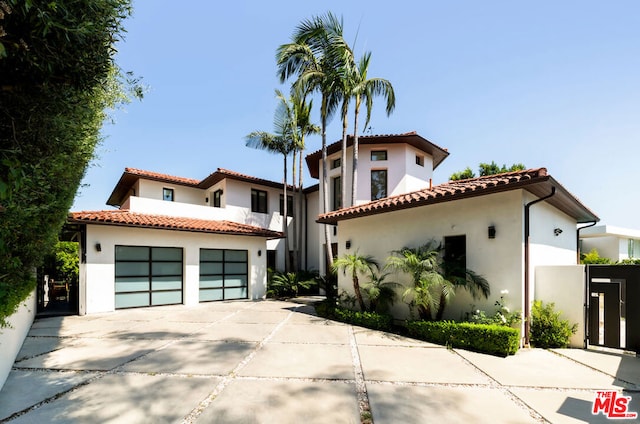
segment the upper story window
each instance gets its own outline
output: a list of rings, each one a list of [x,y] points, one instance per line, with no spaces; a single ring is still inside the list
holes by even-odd
[[[340,167],[341,165],[341,158],[338,158],[331,161],[331,165],[330,169],[335,169]]]
[[[380,151],[373,150],[375,151],[371,151],[371,161],[386,161],[387,159],[387,151],[385,150],[378,150]]]
[[[332,196],[332,210],[337,210],[342,208],[342,188],[341,177],[336,177],[332,179],[332,191],[333,189]]]
[[[371,200],[377,200],[382,198],[387,197],[387,170],[371,170]]]
[[[174,201],[174,190],[170,188],[163,188],[163,200],[166,201]]]
[[[223,192],[221,189],[217,190],[213,193],[213,207],[221,208],[221,200]]]
[[[628,242],[628,257],[631,258],[640,258],[640,240],[634,239],[629,239]]]
[[[424,167],[424,156],[420,155],[416,155],[416,165],[418,165]]]
[[[251,211],[259,213],[267,213],[267,192],[262,190],[252,189],[251,192]]]
[[[294,216],[293,211],[293,197],[288,195],[287,198],[287,216],[292,217]],[[284,209],[284,200],[283,202],[284,196],[285,195],[281,194],[279,199],[280,203],[280,215],[283,215]]]

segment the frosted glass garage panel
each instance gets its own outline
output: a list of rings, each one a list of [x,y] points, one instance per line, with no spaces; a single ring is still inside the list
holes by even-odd
[[[149,262],[116,262],[115,267],[115,273],[116,277],[127,276],[141,276],[149,274]]]
[[[182,248],[167,248],[153,247],[152,250],[152,259],[155,261],[182,261]]]
[[[239,251],[233,250],[229,250],[225,251],[225,261],[230,262],[228,261],[239,262],[246,262],[247,260],[247,251],[241,250],[243,251],[237,250]]]
[[[152,305],[161,305],[174,304],[178,304],[182,303],[182,291],[171,291],[169,292],[152,292]]]
[[[200,252],[200,261],[210,261],[208,262],[215,261],[219,262],[223,261],[223,252],[222,250],[214,249],[201,249]]]
[[[244,274],[240,276],[227,276],[225,279],[225,287],[243,286],[247,286],[247,278]]]
[[[178,277],[152,277],[152,290],[178,290],[182,289],[182,280]]]
[[[129,308],[134,307],[149,306],[149,296],[148,291],[144,293],[130,293],[124,294],[116,293],[115,298],[115,308]]]
[[[120,277],[116,278],[115,287],[115,292],[126,292],[149,291],[149,282],[148,277]]]
[[[203,288],[219,288],[223,287],[223,283],[224,281],[222,276],[201,276],[200,279],[200,283],[199,287],[202,289]]]
[[[152,275],[156,276],[169,275],[182,275],[182,263],[171,262],[167,263],[161,262],[154,262],[152,265]]]
[[[223,263],[206,263],[206,262],[200,264],[200,274],[203,275],[218,274],[222,274],[223,272]]]
[[[201,302],[214,301],[223,300],[223,290],[221,289],[208,289],[206,290],[200,290],[199,295],[199,301]]]
[[[245,287],[241,287],[239,288],[228,288],[224,289],[224,295],[225,299],[242,299],[247,298],[247,288]]]
[[[225,273],[228,274],[246,274],[247,270],[247,264],[245,263],[226,263],[225,266]]]
[[[147,261],[150,259],[149,254],[149,247],[131,246],[116,246],[115,251],[116,256],[116,260],[139,261]]]

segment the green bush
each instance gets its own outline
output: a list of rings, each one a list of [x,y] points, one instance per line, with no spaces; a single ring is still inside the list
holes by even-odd
[[[269,273],[269,278],[267,284],[267,296],[276,298],[297,297],[301,290],[317,286],[317,280],[318,276],[316,272],[303,270],[296,272],[289,272],[285,273],[279,272],[275,272]]]
[[[569,320],[563,320],[560,318],[561,312],[554,312],[555,304],[552,302],[544,305],[542,301],[534,301],[532,309],[530,332],[530,341],[533,346],[541,348],[560,348],[569,346],[569,337],[577,331],[577,324],[569,324]]]
[[[450,321],[408,321],[407,326],[408,334],[412,337],[437,344],[466,349],[499,356],[513,355],[518,351],[520,335],[519,330],[499,325],[478,324],[470,323],[458,323]]]
[[[320,316],[355,325],[382,331],[391,331],[393,327],[393,318],[389,315],[370,312],[355,311],[348,309],[334,306],[325,302],[315,304],[316,311]]]

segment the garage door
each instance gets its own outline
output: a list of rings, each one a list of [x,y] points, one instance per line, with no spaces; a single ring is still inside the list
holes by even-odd
[[[244,250],[214,249],[200,249],[200,266],[199,301],[203,302],[236,299],[246,299],[248,296],[248,252]]]
[[[176,304],[182,304],[183,268],[183,248],[162,247],[125,246],[116,246],[115,259],[115,309]]]

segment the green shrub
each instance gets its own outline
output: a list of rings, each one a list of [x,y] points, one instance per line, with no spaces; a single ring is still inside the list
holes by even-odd
[[[513,355],[518,351],[520,335],[519,330],[499,325],[494,325],[467,323],[458,323],[450,321],[408,321],[407,326],[408,334],[412,337],[434,343],[453,347],[466,349],[499,356]]]
[[[578,327],[575,323],[571,325],[568,320],[563,320],[560,318],[561,312],[554,312],[555,304],[552,302],[544,305],[542,301],[534,301],[532,309],[530,332],[530,341],[533,346],[541,348],[549,348],[568,347],[570,336],[576,332]]]
[[[273,297],[277,298],[286,297],[296,297],[302,289],[309,289],[317,285],[317,273],[310,271],[301,270],[297,272],[286,272],[288,273],[275,272],[271,273],[270,277],[267,283],[267,293],[268,297]]]
[[[337,307],[326,302],[322,302],[315,305],[316,311],[320,316],[355,325],[382,331],[391,331],[393,327],[393,319],[390,315],[371,312],[354,311],[346,308]]]

